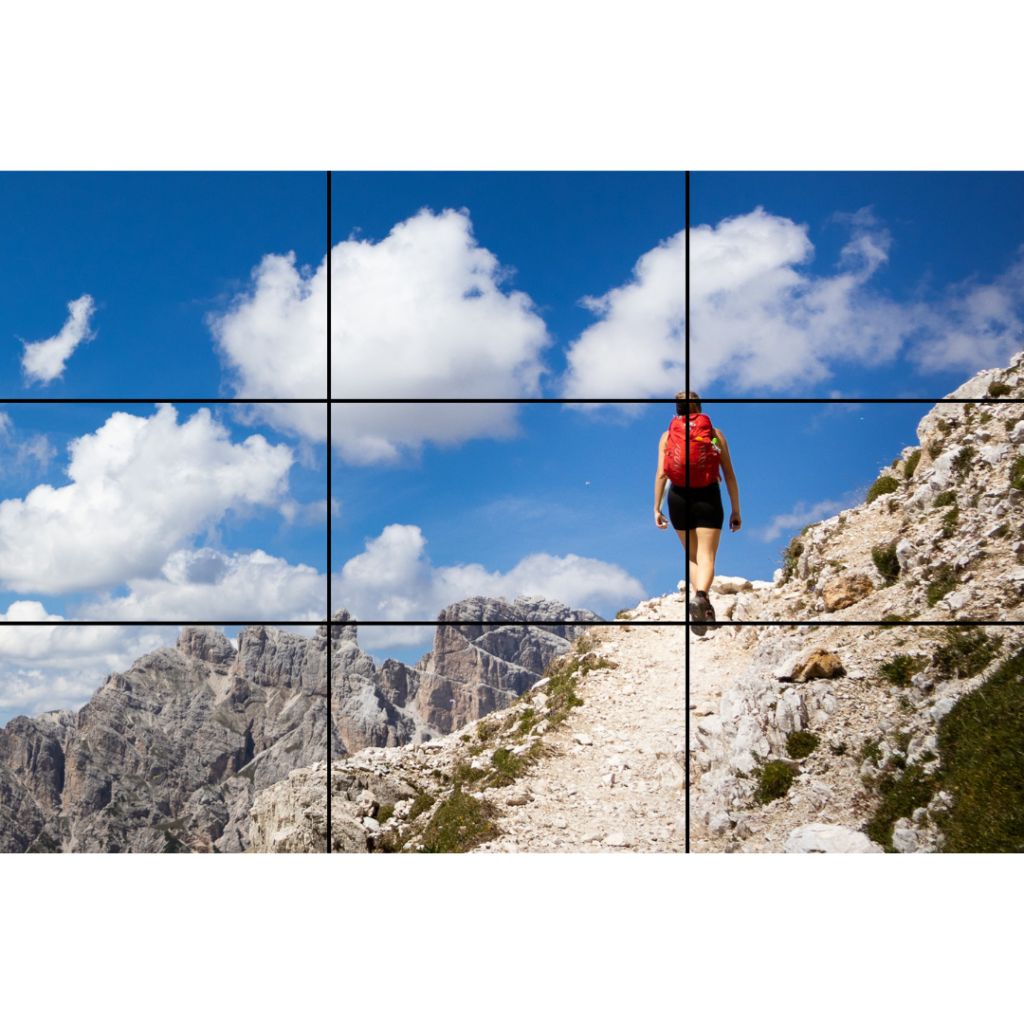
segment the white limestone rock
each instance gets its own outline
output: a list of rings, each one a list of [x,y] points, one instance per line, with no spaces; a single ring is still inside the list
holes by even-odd
[[[816,822],[793,829],[783,847],[786,854],[833,853],[884,853],[883,848],[869,839],[864,834],[842,826]]]

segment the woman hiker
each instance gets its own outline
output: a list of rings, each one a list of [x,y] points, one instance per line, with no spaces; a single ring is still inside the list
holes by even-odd
[[[730,529],[735,533],[741,526],[738,487],[724,433],[712,426],[709,418],[702,413],[699,396],[693,391],[676,395],[676,415],[670,427],[660,438],[655,486],[655,523],[662,531],[669,525],[661,511],[666,483],[672,482],[668,497],[668,510],[672,525],[687,552],[690,568],[690,579],[697,596],[690,602],[691,630],[700,637],[715,620],[715,612],[707,596],[715,574],[715,559],[721,536],[724,514],[719,484],[719,467],[724,476],[731,502]],[[687,422],[689,422],[689,450],[687,454]]]

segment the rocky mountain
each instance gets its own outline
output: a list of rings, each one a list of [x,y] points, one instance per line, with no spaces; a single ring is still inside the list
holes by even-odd
[[[137,660],[127,672],[111,674],[77,715],[67,710],[16,718],[0,731],[0,850],[10,852],[236,852],[249,848],[250,811],[255,795],[301,765],[326,758],[326,625],[311,639],[271,627],[255,626],[239,631],[237,652],[223,633],[211,628],[185,627],[174,649],[161,648]]]
[[[663,621],[683,618],[682,592],[642,602],[624,622],[590,627],[527,693],[471,723],[468,716],[488,705],[452,691],[459,713],[452,736],[360,748],[332,764],[332,849],[349,852],[440,850],[680,850],[687,799],[694,852],[803,853],[1024,851],[1024,589],[1024,354],[1009,367],[980,373],[948,397],[967,401],[939,405],[920,420],[917,445],[902,450],[870,489],[864,503],[805,529],[789,543],[773,582],[718,576],[710,592],[720,624],[698,639]],[[263,846],[293,848],[320,810],[304,804],[305,776],[300,771],[262,793]],[[688,645],[692,664],[690,706],[683,707],[682,661]],[[467,665],[476,657],[474,638],[453,637]],[[684,788],[686,729],[690,748],[690,793]],[[405,706],[444,708],[445,696],[421,706],[414,697]],[[436,657],[415,671],[439,670]]]
[[[372,658],[357,646],[357,628],[344,608],[332,616],[332,750],[340,757],[367,747],[393,747],[446,734],[497,709],[506,707],[540,678],[546,663],[568,651],[572,640],[586,628],[583,624],[602,621],[596,614],[541,597],[518,597],[513,601],[476,597],[453,604],[441,611],[432,649],[412,667],[389,658],[377,669]],[[582,625],[506,625],[502,622],[574,622]],[[454,625],[465,620],[495,624],[486,626]]]

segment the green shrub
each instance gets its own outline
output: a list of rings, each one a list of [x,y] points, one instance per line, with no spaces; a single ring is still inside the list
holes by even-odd
[[[1007,434],[1009,435],[1020,420],[1020,417],[1006,417],[1003,422]]]
[[[930,457],[933,461],[938,458],[942,451],[943,447],[943,443],[939,440],[935,440],[930,443],[927,448],[927,451]]]
[[[953,568],[947,563],[943,563],[934,568],[927,590],[927,606],[932,607],[947,594],[955,589],[959,581]]]
[[[938,508],[957,504],[957,498],[955,492],[951,490],[947,490],[937,495],[933,502],[933,507]]]
[[[899,485],[897,480],[893,477],[887,474],[883,474],[875,481],[867,492],[866,501],[869,504],[882,495],[888,494],[898,489]]]
[[[879,741],[875,739],[868,739],[863,745],[860,757],[862,763],[870,763],[877,767],[879,764],[881,754]]]
[[[810,755],[819,745],[819,739],[811,732],[802,730],[791,733],[787,738],[786,745],[787,752],[791,758],[804,758]]]
[[[382,825],[388,821],[394,815],[394,805],[387,804],[380,807],[378,811],[377,818],[378,823]]]
[[[991,662],[1001,648],[1004,640],[999,636],[990,637],[979,626],[949,626],[943,632],[943,642],[933,655],[933,663],[940,679],[957,678],[971,678],[985,669]]]
[[[879,572],[887,582],[892,583],[899,577],[900,567],[896,552],[896,543],[893,541],[886,544],[875,545],[871,552],[873,561]]]
[[[991,421],[992,416],[987,410],[982,412],[979,418],[980,425],[984,425]]]
[[[1015,489],[1024,490],[1024,456],[1019,456],[1012,465],[1010,472],[1010,484]]]
[[[953,428],[953,425],[948,419],[940,418],[937,422],[937,427],[944,435],[948,436],[951,432]]]
[[[943,517],[943,537],[948,539],[955,533],[959,518],[959,507],[954,504]]]
[[[426,793],[421,792],[416,797],[412,805],[408,817],[410,821],[417,818],[420,814],[429,809],[433,806],[435,801],[433,797]]]
[[[893,613],[887,613],[882,616],[882,628],[891,628],[896,625],[903,622],[912,621],[906,617]]]
[[[510,785],[518,778],[525,774],[529,768],[529,764],[527,760],[512,754],[508,749],[498,748],[492,756],[492,763],[494,767],[494,773],[488,783],[490,787],[499,788]]]
[[[754,772],[758,779],[758,786],[754,794],[754,800],[762,805],[785,796],[797,775],[797,769],[783,761],[775,760],[766,763]]]
[[[991,397],[996,398],[1004,397],[1012,393],[1012,388],[1007,384],[1000,382],[992,382],[988,387],[988,393]]]
[[[489,819],[494,810],[485,802],[463,791],[461,785],[456,785],[452,795],[439,805],[421,839],[425,852],[432,853],[464,852],[497,835],[497,829]]]
[[[933,795],[934,781],[924,774],[923,766],[916,764],[907,768],[905,758],[897,755],[873,784],[881,795],[881,803],[864,829],[869,838],[883,846],[889,852],[895,852],[892,841],[894,823],[901,818],[910,817],[916,808],[927,805]]]
[[[918,448],[909,456],[904,465],[903,472],[905,480],[910,480],[914,474],[922,456],[922,451]]]
[[[918,663],[917,659],[908,655],[897,655],[891,660],[879,666],[879,674],[895,686],[904,687],[910,686],[912,678],[917,669]]]
[[[973,462],[977,455],[977,451],[973,446],[968,444],[963,446],[953,460],[952,465],[953,469],[957,472],[958,476],[962,477],[966,475],[972,467]]]
[[[788,582],[793,576],[796,570],[798,563],[800,557],[804,551],[804,543],[797,537],[793,537],[786,548],[781,550],[782,558],[783,582]]]

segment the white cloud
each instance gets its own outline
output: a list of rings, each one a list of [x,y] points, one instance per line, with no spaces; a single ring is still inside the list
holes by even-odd
[[[327,279],[326,258],[314,272],[296,267],[294,253],[283,255],[266,255],[252,273],[252,288],[236,297],[227,313],[210,317],[208,321],[220,353],[232,375],[230,381],[237,398],[327,398],[327,359],[326,336]],[[317,442],[326,440],[326,405],[277,403],[251,406],[250,417]]]
[[[378,242],[351,239],[334,246],[332,257],[332,393],[334,397],[483,397],[512,398],[537,395],[544,368],[539,354],[550,343],[544,323],[526,293],[501,289],[509,274],[493,253],[476,243],[467,211],[445,210],[438,215],[426,209],[394,227],[388,237]],[[339,405],[332,409],[332,438],[346,460],[363,464],[396,460],[403,448],[416,451],[425,440],[452,445],[474,437],[504,438],[516,433],[516,411],[514,405]]]
[[[91,295],[85,294],[78,299],[68,303],[69,316],[58,335],[42,341],[26,343],[22,359],[23,369],[28,382],[48,383],[63,374],[66,361],[80,342],[94,336],[89,327],[89,320],[96,308]]]
[[[128,596],[96,600],[76,609],[78,617],[99,620],[126,619],[230,620],[323,620],[327,610],[327,576],[306,565],[291,565],[284,559],[257,550],[250,553],[229,555],[209,548],[180,550],[170,554],[158,577],[128,579]]]
[[[954,369],[969,374],[991,367],[1005,366],[1024,344],[1024,246],[1009,269],[989,284],[970,279],[950,287],[938,300],[930,304],[921,303],[914,306],[913,315],[920,332],[911,347],[910,355],[924,373]]]
[[[837,512],[854,507],[860,500],[854,496],[848,496],[846,500],[825,499],[809,507],[802,501],[795,504],[792,512],[775,516],[770,526],[752,532],[762,540],[768,542],[777,538],[785,530],[790,530],[817,522]]]
[[[752,213],[723,220],[715,227],[699,226],[691,230],[691,386],[698,389],[717,381],[745,390],[810,385],[829,377],[836,362],[844,359],[874,366],[894,358],[911,326],[909,314],[898,305],[868,292],[864,287],[887,258],[889,239],[865,210],[851,217],[852,236],[833,275],[816,277],[799,267],[810,262],[814,251],[806,227],[757,209]],[[564,394],[573,397],[642,397],[673,394],[685,384],[684,286],[685,254],[683,231],[639,258],[632,280],[600,297],[583,300],[601,319],[584,332],[570,347]]]
[[[230,509],[244,512],[256,505],[278,507],[285,497],[292,452],[286,445],[273,446],[258,434],[233,444],[226,429],[203,408],[179,425],[175,408],[163,405],[149,419],[117,411],[94,433],[76,439],[70,443],[69,485],[58,488],[41,484],[24,497],[0,501],[0,579],[4,588],[20,592],[58,593],[114,586],[131,579],[157,576],[170,554],[181,549],[194,534],[218,520]]]
[[[61,709],[76,710],[88,700],[108,673],[127,670],[136,658],[160,646],[173,646],[178,630],[173,627],[5,626],[0,630],[0,722],[13,713],[37,714],[43,711]],[[6,613],[0,613],[0,621],[57,622],[61,616],[48,615],[41,603],[33,601],[19,601],[10,605]]]
[[[609,614],[625,604],[634,604],[646,595],[639,581],[614,564],[570,554],[562,558],[543,553],[529,554],[507,573],[489,572],[480,564],[433,567],[424,552],[427,542],[418,526],[394,524],[385,528],[379,537],[367,541],[365,551],[349,560],[332,580],[332,607],[343,607],[364,620],[431,620],[448,604],[473,596],[504,597],[510,600],[522,595],[540,595],[562,601],[571,607],[586,608]],[[384,627],[365,631],[365,643],[379,649],[400,644],[429,643],[433,628]]]

